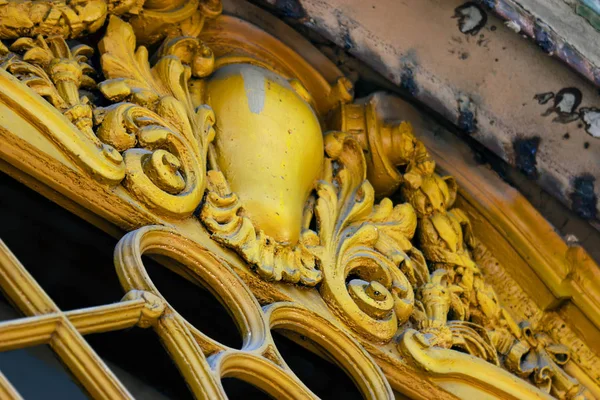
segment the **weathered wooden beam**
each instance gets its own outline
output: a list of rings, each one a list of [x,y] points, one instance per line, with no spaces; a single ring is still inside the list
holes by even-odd
[[[258,2],[324,36],[364,62],[398,86],[409,96],[438,113],[535,181],[582,217],[598,227],[600,184],[600,102],[597,88],[557,59],[551,58],[532,42],[517,34],[501,20],[473,2],[425,0],[384,0],[368,3],[357,0],[264,0]]]
[[[595,13],[594,9],[589,7],[599,3],[595,0],[477,0],[477,2],[491,10],[507,22],[512,29],[521,34],[533,39],[543,51],[562,60],[596,85],[600,87],[600,48],[598,44],[600,40],[600,32],[592,26],[593,17]],[[586,20],[582,15],[586,11],[585,15],[589,15],[591,21]]]

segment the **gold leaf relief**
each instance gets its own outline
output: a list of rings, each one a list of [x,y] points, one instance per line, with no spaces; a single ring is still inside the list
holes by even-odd
[[[42,131],[78,165],[90,172],[99,180],[112,184],[117,184],[123,179],[125,171],[123,158],[115,148],[99,140],[93,130],[92,105],[83,90],[95,87],[95,83],[91,76],[95,70],[86,62],[93,51],[89,46],[81,45],[70,48],[61,36],[53,36],[45,39],[40,36],[34,39],[28,38],[20,38],[11,45],[10,52],[5,47],[0,53],[0,70],[10,74],[45,99],[69,120],[73,125],[67,123],[55,115],[56,111],[50,109],[36,99],[25,97],[16,107],[25,107],[23,111],[34,121],[39,117],[34,110],[43,110],[49,119],[37,122],[46,127]],[[3,84],[4,88],[8,93],[14,84],[6,75],[2,79],[8,80]],[[25,96],[15,88],[15,94]]]
[[[208,171],[208,193],[200,214],[200,218],[216,241],[234,249],[251,265],[256,268],[257,273],[266,280],[298,283],[308,286],[314,286],[321,281],[320,260],[310,249],[318,244],[308,229],[303,232],[299,243],[294,246],[280,244],[268,236],[252,223],[250,219],[243,216],[243,205],[236,194],[232,192],[225,178],[220,171]]]
[[[197,36],[201,31],[205,18],[214,18],[222,12],[221,0],[185,1],[171,0],[163,1],[127,0],[84,0],[72,1],[58,0],[54,1],[34,0],[1,0],[0,5],[0,39],[13,39],[26,36],[33,37],[40,35],[46,36],[59,35],[67,39],[77,38],[95,32],[101,28],[109,15],[121,16],[129,20],[134,27],[139,41],[146,43],[153,43],[167,36]]]
[[[325,135],[326,165],[323,180],[318,183],[315,211],[317,230],[323,247],[322,260],[323,282],[320,290],[324,299],[343,321],[363,335],[378,341],[389,341],[396,332],[398,324],[405,322],[411,314],[414,301],[413,289],[408,279],[395,262],[401,263],[411,258],[398,248],[395,239],[401,241],[405,251],[412,249],[408,236],[401,239],[402,231],[411,235],[410,221],[412,209],[410,205],[397,208],[394,215],[389,200],[383,200],[381,205],[374,209],[374,190],[366,178],[366,165],[363,153],[357,141],[350,135],[340,132],[332,132]],[[391,257],[394,253],[396,258],[386,257],[386,250]],[[387,228],[392,237],[385,234]],[[378,229],[387,223],[388,227]]]
[[[77,163],[81,163],[82,147],[93,145],[100,154],[90,156],[92,160],[82,165],[114,185],[125,177],[124,184],[134,196],[149,208],[170,216],[185,217],[191,214],[201,201],[205,189],[206,153],[214,135],[215,116],[211,109],[204,105],[195,106],[188,91],[188,83],[191,69],[176,56],[169,54],[169,45],[165,46],[166,55],[159,58],[153,68],[149,64],[147,49],[142,46],[136,49],[136,37],[130,25],[113,16],[108,25],[106,34],[99,44],[103,74],[107,79],[97,86],[91,76],[96,73],[87,62],[94,50],[88,46],[81,45],[70,48],[62,37],[38,38],[20,38],[11,45],[12,54],[3,50],[0,66],[46,99],[75,125],[74,135],[79,135],[85,143],[63,143],[60,138],[55,138],[60,146],[74,146],[73,157]],[[89,101],[87,91],[97,89],[114,104],[106,107],[97,107]],[[104,165],[97,167],[89,164],[99,163],[99,157],[103,157],[119,170],[110,172]]]
[[[99,44],[103,72],[108,79],[99,84],[99,88],[108,99],[117,103],[108,107],[96,109],[96,120],[99,124],[98,135],[106,142],[123,151],[127,172],[125,186],[148,207],[173,216],[184,217],[190,215],[200,203],[204,192],[206,164],[208,145],[214,136],[215,114],[206,106],[194,107],[188,89],[188,81],[190,77],[190,68],[183,65],[179,57],[167,55],[162,57],[151,68],[146,48],[141,46],[136,49],[135,35],[130,25],[115,17],[111,17],[106,34]]]
[[[99,86],[104,95],[111,100],[118,101],[131,98],[134,103],[150,107],[154,106],[160,97],[170,94],[167,89],[160,80],[155,80],[150,67],[147,50],[143,45],[136,49],[136,37],[130,25],[117,17],[111,17],[105,35],[98,45],[101,56],[102,69],[107,81],[102,82]]]
[[[505,368],[558,398],[584,398],[584,388],[561,368],[569,359],[569,349],[553,342],[547,334],[535,331],[525,322],[517,323],[500,304],[492,287],[488,285],[472,253],[477,243],[466,214],[453,206],[457,190],[455,179],[436,175],[433,162],[406,122],[397,127],[381,126],[382,132],[400,134],[397,179],[405,203],[396,205],[385,197],[376,205],[376,193],[368,178],[373,159],[366,159],[356,134],[333,131],[324,136],[325,159],[322,174],[306,204],[300,241],[293,245],[279,243],[267,235],[245,215],[244,203],[231,189],[223,173],[211,162],[212,171],[206,172],[207,157],[215,133],[216,115],[205,103],[202,81],[214,71],[214,54],[200,40],[190,37],[168,38],[159,49],[151,66],[147,49],[138,45],[131,25],[111,15],[107,31],[99,45],[103,75],[107,79],[96,86],[93,69],[87,62],[94,49],[87,46],[69,47],[62,36],[19,38],[9,48],[0,45],[0,67],[42,96],[72,123],[81,146],[92,144],[95,151],[83,164],[113,185],[121,182],[139,202],[161,214],[180,218],[189,217],[200,204],[209,183],[199,217],[216,241],[235,250],[264,279],[319,287],[320,294],[339,319],[364,338],[386,343],[396,335],[405,335],[400,347],[417,358],[416,351],[437,348],[459,350]],[[97,89],[113,104],[102,108],[91,104],[83,89]],[[99,160],[107,159],[111,169],[92,165]],[[404,329],[403,324],[409,320],[419,333]],[[57,138],[57,143],[79,143],[74,139]],[[419,346],[407,346],[406,341],[414,339]],[[368,136],[369,143],[376,143],[377,137]]]

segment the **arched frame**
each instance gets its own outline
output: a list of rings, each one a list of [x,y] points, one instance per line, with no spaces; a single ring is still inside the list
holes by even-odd
[[[34,23],[25,36],[59,34],[45,39],[25,40],[1,51],[0,86],[0,169],[121,240],[115,250],[115,265],[126,297],[112,304],[80,310],[60,311],[4,245],[0,249],[0,287],[28,318],[0,323],[0,351],[49,343],[88,392],[95,398],[129,398],[127,391],[84,340],[82,335],[139,326],[154,329],[196,398],[225,398],[221,377],[237,377],[278,398],[311,398],[315,396],[294,374],[278,352],[270,333],[274,328],[292,332],[309,341],[305,346],[325,354],[349,375],[366,398],[394,398],[392,389],[412,398],[505,398],[592,397],[600,393],[596,341],[600,324],[598,267],[579,246],[568,246],[518,193],[499,184],[497,179],[466,161],[460,143],[448,135],[435,139],[422,116],[398,100],[376,95],[368,104],[353,102],[350,82],[316,50],[277,19],[244,3],[226,2],[223,16],[216,1],[192,1],[184,7],[176,0],[161,10],[112,9],[106,6],[96,26],[82,16],[83,31],[75,24],[63,32],[48,32]],[[469,216],[479,244],[472,251],[485,276],[514,319],[530,319],[538,331],[574,353],[564,367],[552,364],[549,375],[536,385],[489,361],[498,356],[465,354],[419,333],[418,322],[390,327],[388,306],[352,297],[381,286],[347,282],[348,274],[320,265],[326,281],[309,290],[256,272],[261,266],[240,246],[221,238],[197,208],[213,193],[214,211],[233,195],[217,175],[206,175],[206,163],[211,164],[214,116],[209,108],[197,107],[193,80],[210,75],[214,68],[243,63],[258,65],[286,78],[322,119],[323,124],[356,136],[331,135],[324,138],[327,156],[359,178],[361,203],[378,184],[372,166],[386,165],[387,150],[371,140],[399,127],[388,120],[409,120],[415,125],[417,134],[442,172],[453,174],[460,189],[456,202]],[[214,341],[185,320],[158,291],[143,267],[142,253],[168,257],[167,266],[213,293],[233,316],[245,341],[240,351]],[[86,36],[81,32],[97,30],[110,18],[108,32],[97,50],[102,51],[105,81],[98,86],[106,98],[144,101],[163,89],[194,114],[192,139],[160,110],[179,107],[167,99],[154,111],[144,107],[116,105],[88,117],[88,104],[74,95],[86,79],[69,79],[69,68],[87,60],[88,50],[65,47],[63,38]],[[392,260],[398,257],[373,236],[384,228],[371,229],[365,224],[352,232],[363,247],[348,256],[348,268],[381,285],[393,300],[393,314],[402,324],[413,317],[405,305],[425,297],[424,290],[400,294],[394,290],[411,284]],[[152,74],[145,75],[144,53],[136,46],[164,39],[165,43],[158,51]],[[364,112],[365,136],[347,120],[324,122],[340,106],[344,116]],[[65,65],[68,79],[55,80],[51,68],[28,87],[23,78],[51,65]],[[121,56],[128,57],[123,71],[140,71],[137,77],[123,76],[106,66]],[[127,144],[132,135],[110,126],[115,121],[136,129],[141,149]],[[540,360],[552,351],[538,343],[526,350]],[[19,398],[9,382],[0,375],[0,390],[9,398]],[[356,316],[344,315],[346,297],[357,300]],[[168,141],[178,158],[152,147],[161,140]],[[365,158],[356,142],[382,154]],[[288,275],[306,285],[311,274]],[[16,39],[10,30],[0,30],[1,38]],[[361,263],[371,263],[373,272],[363,273]],[[173,171],[181,171],[187,181],[181,183]],[[149,120],[161,129],[144,130]],[[200,41],[180,40],[180,36],[200,37]],[[137,83],[125,88],[121,83],[137,78]],[[79,64],[76,72],[85,76],[87,69]],[[329,186],[322,184],[318,190],[326,194]],[[55,85],[41,94],[43,84]],[[410,256],[415,249],[401,248]],[[338,301],[340,282],[344,292]],[[66,15],[69,10],[50,10]],[[385,179],[395,179],[394,170]],[[166,25],[154,28],[158,20]]]

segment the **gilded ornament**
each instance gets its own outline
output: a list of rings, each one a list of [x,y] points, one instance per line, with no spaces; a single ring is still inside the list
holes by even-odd
[[[215,113],[206,105],[195,106],[188,89],[188,83],[192,70],[177,57],[168,54],[161,57],[151,68],[145,46],[136,47],[135,35],[130,25],[115,17],[111,17],[106,34],[99,44],[103,74],[107,79],[99,84],[99,88],[106,98],[116,103],[107,107],[98,107],[95,111],[95,120],[98,125],[98,136],[106,143],[110,144],[123,153],[126,166],[126,177],[124,183],[131,193],[147,206],[173,216],[184,217],[191,214],[199,204],[204,194],[207,154],[209,143],[214,139]]]
[[[134,0],[0,0],[0,39],[14,39],[24,37],[29,37],[58,35],[66,39],[72,39],[96,32],[102,27],[109,16],[113,15],[128,19],[140,41],[147,44],[155,42],[167,36],[198,36],[206,18],[215,18],[222,12],[222,6],[220,0],[170,0],[156,1]]]
[[[340,104],[331,115],[329,123],[333,129],[351,133],[363,148],[368,167],[367,172],[367,177],[375,189],[378,196],[388,196],[394,193],[405,180],[416,184],[421,177],[430,175],[434,172],[435,164],[422,142],[416,139],[410,122],[404,121],[393,123],[382,121],[376,110],[376,98],[371,98],[368,102]],[[401,174],[400,169],[404,170]]]
[[[4,45],[0,50],[0,71],[6,71],[44,98],[73,124],[65,129],[55,128],[46,122],[50,138],[60,147],[65,149],[67,153],[77,164],[90,171],[100,180],[115,184],[124,178],[124,164],[122,156],[114,147],[99,140],[93,130],[92,105],[84,90],[95,87],[95,82],[90,76],[95,72],[87,62],[94,50],[88,46],[80,45],[70,48],[61,36],[53,36],[47,39],[40,36],[35,39],[27,38],[19,38],[10,46],[10,52]],[[64,126],[64,121],[56,121],[57,124]],[[7,88],[12,84],[8,82],[3,85]],[[38,103],[37,99],[31,101]]]
[[[422,259],[410,243],[415,226],[415,213],[409,205],[399,205],[392,209],[390,200],[384,199],[378,207],[374,206],[374,191],[366,176],[366,162],[360,145],[351,135],[340,132],[330,132],[325,137],[325,149],[327,156],[322,180],[317,185],[316,193],[315,214],[320,245],[317,249],[322,264],[323,280],[320,290],[324,299],[335,313],[347,324],[362,335],[380,341],[389,341],[397,331],[398,325],[404,323],[413,311],[414,295],[412,287],[402,268],[414,276],[414,269],[423,270]],[[415,255],[412,259],[408,252]],[[349,277],[355,278],[348,282]]]
[[[0,43],[0,104],[20,116],[28,107],[45,115],[28,114],[30,121],[98,191],[130,204],[164,226],[147,226],[124,235],[115,252],[115,265],[126,296],[115,304],[65,312],[58,309],[4,246],[0,244],[0,286],[24,313],[38,317],[0,324],[1,350],[32,345],[40,331],[39,342],[50,343],[90,393],[101,399],[130,396],[79,335],[135,327],[154,329],[196,397],[225,398],[221,377],[239,377],[276,397],[315,397],[287,366],[271,338],[271,328],[290,332],[306,346],[336,362],[350,374],[366,397],[391,399],[394,395],[386,378],[412,373],[460,395],[485,392],[498,397],[580,399],[593,397],[572,371],[571,353],[577,341],[568,347],[550,335],[551,323],[515,320],[482,273],[482,248],[466,211],[454,205],[459,191],[455,178],[436,173],[436,164],[408,121],[387,121],[378,114],[376,99],[352,103],[350,82],[340,77],[333,86],[310,67],[285,65],[283,45],[272,38],[228,54],[230,43],[218,44],[224,37],[237,44],[217,27],[242,27],[228,16],[210,29],[212,47],[198,37],[206,19],[219,16],[222,3],[210,0],[35,2],[0,1],[0,18],[15,15],[14,21],[0,20],[0,37],[17,39],[8,47]],[[142,254],[157,254],[172,269],[216,294],[237,322],[244,339],[242,350],[232,349],[205,335],[181,316],[159,292],[143,266]],[[306,303],[276,301],[263,307],[240,277],[282,293]],[[107,19],[106,33],[95,49],[85,45],[69,47],[66,40],[100,29]],[[100,53],[102,82],[88,62],[94,51]],[[574,249],[566,256],[573,272],[583,256]],[[165,39],[153,56],[142,45]],[[0,393],[8,393],[7,385],[0,375]],[[273,282],[303,285],[303,291]],[[98,91],[108,102],[100,105]]]
[[[206,100],[215,112],[217,120],[215,127],[217,134],[214,144],[218,168],[222,171],[232,189],[243,203],[244,215],[269,236],[281,243],[293,245],[297,243],[300,235],[304,205],[322,170],[323,158],[323,142],[320,124],[316,114],[307,102],[287,80],[263,68],[245,64],[235,64],[219,68],[207,81],[205,92]]]
[[[309,286],[314,286],[322,280],[322,274],[320,270],[320,260],[311,253],[307,248],[315,243],[311,236],[311,232],[303,232],[299,242],[293,246],[279,243],[262,231],[258,229],[248,217],[244,216],[243,205],[238,196],[232,192],[227,181],[220,171],[208,171],[208,191],[205,202],[200,215],[201,220],[212,234],[213,239],[236,250],[248,263],[254,267],[260,276],[267,280],[294,283],[299,283]]]

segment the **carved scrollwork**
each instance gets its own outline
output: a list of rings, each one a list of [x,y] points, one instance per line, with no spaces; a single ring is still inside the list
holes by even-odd
[[[570,359],[570,352],[566,346],[554,343],[546,333],[534,333],[529,323],[525,321],[521,323],[522,339],[514,342],[507,355],[505,364],[509,370],[524,378],[529,378],[541,389],[559,399],[582,399],[586,398],[578,381],[567,374],[562,368]]]
[[[0,38],[7,39],[26,37],[57,35],[67,39],[78,37],[95,32],[101,28],[109,15],[121,16],[129,19],[140,40],[145,43],[153,43],[167,36],[197,36],[202,28],[205,18],[214,18],[222,12],[221,0],[169,0],[157,2],[142,0],[86,0],[70,1],[60,0],[54,1],[32,0],[0,0]]]
[[[113,146],[101,142],[93,132],[92,111],[92,104],[82,90],[95,87],[95,82],[92,77],[94,70],[87,62],[93,51],[92,47],[81,45],[70,48],[62,37],[56,35],[46,39],[40,36],[35,39],[27,38],[19,38],[10,46],[10,50],[0,43],[0,70],[5,70],[44,98],[76,126],[62,131],[48,129],[50,138],[69,155],[73,161],[92,172],[96,177],[113,184],[120,182],[124,176],[124,165],[122,155]]]
[[[222,173],[218,171],[208,171],[208,193],[200,217],[211,233],[214,239],[235,250],[250,264],[255,267],[259,275],[267,280],[281,281],[313,286],[319,283],[323,277],[319,267],[319,259],[310,252],[307,247],[314,243],[311,232],[304,232],[299,243],[295,246],[282,245],[256,228],[249,218],[240,215],[243,206],[236,194],[232,192]]]
[[[210,0],[150,2],[139,1],[21,2],[0,0],[0,17],[24,11],[13,25],[0,22],[0,38],[19,37],[8,48],[0,43],[0,101],[19,114],[32,104],[48,114],[42,122],[31,110],[26,117],[71,160],[97,178],[108,192],[122,184],[127,191],[114,189],[133,203],[140,203],[165,221],[188,218],[195,212],[213,240],[233,250],[266,281],[278,281],[316,287],[325,303],[357,336],[375,343],[386,343],[397,337],[399,350],[419,366],[429,371],[473,377],[473,367],[496,373],[507,393],[518,393],[527,384],[513,375],[526,379],[542,391],[562,399],[586,398],[585,388],[562,368],[570,359],[569,349],[552,341],[547,333],[516,322],[501,304],[473,255],[478,244],[466,212],[454,206],[458,189],[455,179],[435,174],[435,164],[406,121],[394,125],[380,121],[373,102],[341,105],[325,137],[310,94],[295,78],[286,79],[269,69],[246,64],[236,72],[227,65],[216,71],[214,52],[196,37],[204,18],[219,14],[221,2]],[[232,270],[175,229],[155,227],[127,235],[117,251],[119,272],[131,302],[141,297],[149,304],[138,324],[162,331],[170,352],[184,374],[189,374],[195,394],[205,393],[200,374],[212,382],[209,392],[224,397],[213,369],[228,373],[246,362],[246,378],[280,396],[287,389],[310,395],[272,348],[266,346],[268,326],[258,305]],[[211,341],[178,315],[158,293],[144,270],[140,256],[146,245],[158,254],[169,254],[202,276],[226,299],[251,306],[255,327],[247,330],[247,354],[242,355]],[[355,375],[367,374],[380,390],[362,387],[364,393],[385,397],[392,394],[377,368],[347,333],[296,305],[279,303],[264,309],[272,325],[293,326],[302,334],[330,333],[324,345],[347,351],[340,363],[348,370],[356,357],[369,365],[356,365]],[[87,45],[69,46],[65,40],[97,29],[109,18],[105,35],[98,45],[101,58],[101,75],[88,64],[94,50]],[[297,126],[285,130],[273,114],[297,117]],[[265,367],[279,378],[280,388],[257,375]],[[143,45],[167,36],[153,57]],[[300,320],[309,314],[319,324],[319,332]],[[380,196],[393,194],[399,187],[401,205]],[[45,17],[38,20],[33,6],[43,9]],[[280,193],[264,203],[268,189]],[[528,395],[544,394],[530,385]],[[208,366],[206,354],[219,354]],[[42,37],[58,25],[57,35]],[[253,190],[241,191],[242,184],[253,185]],[[253,118],[240,116],[242,107]],[[100,92],[109,103],[97,101]],[[209,280],[219,270],[221,279]],[[278,103],[293,104],[285,110]],[[202,269],[207,262],[213,270]]]
[[[402,270],[409,279],[415,294],[415,306],[410,318],[417,331],[405,331],[399,345],[401,351],[407,351],[427,369],[433,368],[428,355],[447,354],[433,349],[449,349],[463,352],[505,368],[529,380],[543,391],[559,398],[584,398],[588,395],[579,383],[561,368],[570,357],[566,347],[552,342],[547,334],[533,330],[523,321],[520,326],[501,305],[493,288],[486,282],[477,261],[472,254],[481,243],[476,239],[467,213],[453,206],[459,189],[452,176],[442,177],[435,173],[435,164],[424,145],[415,136],[409,123],[405,121],[393,124],[382,121],[377,113],[377,99],[373,98],[365,103],[341,105],[332,118],[332,125],[349,132],[360,144],[367,160],[368,176],[378,195],[386,195],[398,187],[406,204],[397,207],[410,207],[415,217],[416,233],[413,243],[421,250],[411,254],[412,262],[424,256],[423,262]],[[391,243],[384,249],[378,249],[389,258],[393,260],[393,252],[402,249],[406,254],[406,245],[400,240]],[[411,240],[415,231],[414,226],[409,232],[403,231],[403,236]],[[360,177],[360,170],[351,172]],[[324,270],[325,283],[328,275]]]
[[[266,235],[244,215],[243,202],[231,191],[222,172],[210,171],[208,193],[200,217],[216,240],[234,249],[266,279],[300,283],[311,286],[319,284],[322,297],[347,324],[366,337],[381,341],[389,341],[396,333],[398,324],[407,321],[412,312],[414,300],[412,285],[424,281],[428,275],[423,255],[409,242],[415,232],[417,220],[411,205],[405,204],[394,207],[390,199],[383,199],[379,205],[374,205],[374,190],[366,178],[366,163],[358,143],[349,135],[339,132],[330,132],[324,138],[326,155],[323,177],[316,185],[315,198],[310,197],[305,209],[304,226],[299,243],[295,246],[282,245]],[[316,218],[316,232],[309,229],[310,221]]]
[[[190,215],[201,201],[205,186],[205,169],[208,145],[214,137],[215,115],[209,107],[202,105],[195,107],[188,90],[188,81],[191,76],[191,69],[178,57],[168,54],[168,45],[164,56],[160,57],[152,68],[149,63],[147,49],[142,46],[136,49],[135,35],[130,25],[115,17],[111,17],[106,34],[99,44],[103,74],[107,79],[99,84],[99,88],[106,98],[117,103],[107,107],[100,107],[95,110],[95,121],[99,126],[97,132],[100,139],[123,152],[126,166],[125,186],[139,199],[150,208],[179,217]]]
[[[295,375],[277,349],[270,331],[275,328],[296,333],[306,341],[313,342],[325,351],[330,360],[340,365],[357,382],[357,386],[366,398],[379,399],[393,399],[393,393],[381,370],[361,345],[344,330],[298,304],[290,302],[276,302],[262,309],[250,290],[228,265],[224,263],[200,245],[183,237],[172,229],[160,226],[148,226],[124,235],[115,250],[115,265],[123,288],[127,291],[126,300],[141,297],[145,299],[146,308],[138,323],[145,327],[150,326],[158,335],[195,396],[225,400],[227,396],[221,383],[222,377],[236,377],[254,385],[275,398],[317,398]],[[178,261],[175,271],[183,271],[196,283],[207,286],[222,302],[236,321],[243,336],[242,349],[233,349],[209,337],[177,312],[156,287],[146,269],[141,258],[143,254],[156,254]]]
[[[187,58],[183,56],[182,41],[173,40],[163,46],[163,54],[151,69],[146,48],[142,46],[136,50],[136,38],[131,26],[116,17],[111,17],[106,34],[99,44],[104,81],[97,85],[91,77],[95,72],[87,62],[94,49],[82,44],[69,49],[63,37],[59,36],[17,39],[9,49],[0,50],[3,54],[0,67],[12,74],[47,100],[76,126],[84,140],[94,145],[119,171],[96,169],[91,171],[113,184],[119,183],[125,176],[124,184],[134,196],[149,208],[168,215],[183,217],[190,215],[201,201],[205,187],[206,156],[209,142],[214,138],[215,115],[208,106],[195,104],[188,90],[188,84],[192,71],[175,53],[194,66],[195,73],[209,74],[211,67],[209,52],[201,51]],[[97,89],[115,105],[94,108],[85,91]]]
[[[58,34],[65,38],[73,38],[85,33],[95,32],[103,25],[107,15],[109,7],[107,0],[94,0],[69,2],[65,1],[38,1],[34,0],[18,1],[2,0],[0,4],[0,18],[3,22],[0,26],[0,38],[18,38],[24,36],[49,35]],[[136,1],[126,1],[124,6],[120,7],[118,11],[124,12],[135,5]]]
[[[326,159],[323,179],[317,184],[315,214],[320,242],[319,255],[323,264],[323,282],[321,286],[321,294],[330,307],[349,325],[365,336],[384,341],[391,339],[396,332],[398,324],[405,322],[412,313],[414,302],[413,289],[407,275],[414,280],[420,279],[426,267],[422,258],[410,242],[416,226],[416,216],[411,206],[406,204],[393,207],[391,201],[384,199],[378,206],[374,206],[374,191],[366,176],[366,165],[363,153],[357,141],[347,134],[333,131],[325,136]]]
[[[402,195],[415,209],[419,218],[417,239],[432,272],[428,283],[417,289],[417,308],[412,317],[420,331],[426,337],[427,345],[460,350],[506,368],[524,378],[529,378],[538,388],[560,399],[586,398],[583,387],[560,367],[568,361],[569,353],[566,347],[554,344],[546,334],[533,331],[527,323],[521,329],[510,315],[500,304],[492,287],[485,283],[481,270],[472,257],[472,252],[478,244],[466,213],[457,208],[452,208],[458,188],[453,178],[440,176],[434,173],[403,183]]]

